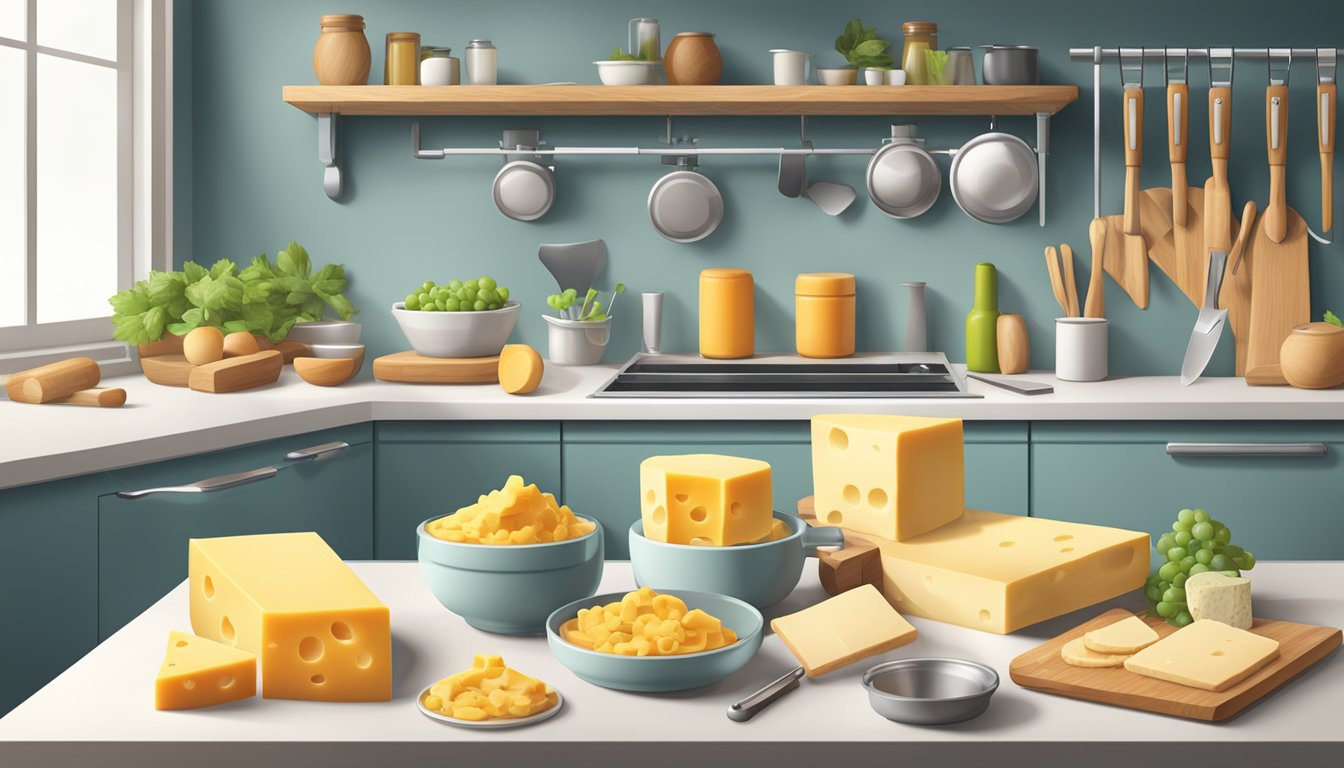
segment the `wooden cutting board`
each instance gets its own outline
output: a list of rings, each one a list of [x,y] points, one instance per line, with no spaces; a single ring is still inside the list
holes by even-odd
[[[375,379],[389,382],[447,384],[477,384],[498,382],[499,356],[472,358],[437,358],[421,356],[412,350],[379,357],[373,361],[373,372]]]
[[[181,354],[161,354],[149,357],[142,356],[139,361],[142,371],[147,379],[153,383],[165,386],[187,387],[191,372],[195,367]]]
[[[1255,618],[1251,631],[1280,642],[1280,656],[1272,663],[1226,691],[1212,692],[1143,676],[1122,668],[1083,668],[1066,664],[1060,657],[1060,647],[1083,634],[1133,615],[1123,609],[1113,609],[1017,657],[1010,665],[1010,677],[1022,687],[1090,701],[1180,717],[1209,721],[1224,720],[1248,708],[1340,647],[1341,629]],[[1163,638],[1177,630],[1157,616],[1143,619]]]
[[[1279,363],[1279,349],[1294,327],[1311,322],[1308,266],[1308,244],[1305,220],[1290,207],[1287,211],[1287,233],[1281,243],[1272,242],[1265,230],[1263,215],[1254,225],[1246,258],[1253,263],[1249,329],[1249,343],[1246,358],[1246,368],[1252,369]]]
[[[188,385],[192,390],[211,393],[226,393],[242,391],[274,383],[278,379],[284,364],[283,353],[273,349],[239,357],[227,358],[215,362],[193,367],[188,377]]]

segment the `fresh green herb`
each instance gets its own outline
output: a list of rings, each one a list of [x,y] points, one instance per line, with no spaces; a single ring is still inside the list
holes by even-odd
[[[637,57],[626,52],[623,48],[618,47],[613,50],[608,58],[611,61],[635,61],[639,60]]]
[[[622,283],[617,283],[614,287],[611,300],[605,308],[598,298],[599,292],[591,287],[587,292],[575,318],[568,318],[568,310],[572,308],[578,297],[577,290],[570,288],[559,294],[554,294],[547,297],[547,304],[558,312],[562,319],[575,319],[582,321],[599,322],[606,319],[610,316],[610,308],[614,303],[615,297],[626,291],[626,286]]]
[[[1332,325],[1344,327],[1344,322],[1337,316],[1333,312],[1326,310],[1323,317],[1323,321]]]
[[[162,337],[166,331],[181,336],[200,326],[218,327],[225,332],[245,331],[263,335],[278,343],[295,323],[320,320],[328,306],[345,320],[357,311],[344,293],[346,282],[343,265],[326,265],[314,273],[307,252],[294,241],[277,255],[274,264],[263,254],[253,259],[250,266],[240,271],[234,261],[222,258],[207,269],[193,262],[185,262],[181,271],[169,272],[151,271],[149,278],[108,299],[114,310],[115,338],[131,344],[144,344]]]
[[[835,50],[843,56],[849,64],[857,68],[882,67],[890,67],[894,65],[893,57],[887,51],[890,47],[890,42],[878,39],[876,29],[864,27],[860,18],[854,18],[846,25],[841,35],[836,38]]]
[[[641,49],[639,55],[633,55],[627,52],[622,48],[618,47],[614,49],[608,58],[609,61],[645,61],[654,62],[659,61],[658,51],[652,47],[652,41],[648,41]]]
[[[941,50],[925,50],[924,53],[927,72],[927,82],[930,84],[944,84],[943,75],[948,59],[948,52]]]

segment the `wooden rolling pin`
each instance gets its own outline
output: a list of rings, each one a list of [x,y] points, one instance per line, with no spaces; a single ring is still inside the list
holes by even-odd
[[[27,403],[46,403],[69,397],[80,391],[96,387],[100,379],[100,368],[93,359],[86,357],[77,357],[12,374],[6,385],[6,391],[11,401]]]
[[[62,404],[101,407],[119,407],[125,404],[127,398],[126,391],[122,388],[92,388],[78,391],[67,397],[51,401],[49,404]]]

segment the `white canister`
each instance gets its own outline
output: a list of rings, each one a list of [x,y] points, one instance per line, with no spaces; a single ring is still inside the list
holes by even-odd
[[[474,39],[469,42],[466,52],[466,66],[468,83],[472,85],[497,85],[497,50],[489,39]]]
[[[1108,318],[1056,318],[1056,376],[1059,380],[1082,382],[1100,381],[1108,377]]]
[[[906,84],[906,72],[902,69],[893,69],[886,72],[886,84],[894,86],[902,86]]]
[[[783,49],[772,49],[774,76],[774,84],[781,86],[801,86],[807,82],[808,66],[812,53]]]
[[[865,84],[871,86],[879,86],[885,84],[886,71],[878,69],[868,68],[864,70],[864,76]]]
[[[420,66],[420,85],[437,86],[458,85],[460,81],[460,61],[455,57],[449,56],[451,48],[443,47],[426,46],[422,50]]]

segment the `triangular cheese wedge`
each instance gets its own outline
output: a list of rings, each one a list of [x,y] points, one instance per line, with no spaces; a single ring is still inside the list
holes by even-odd
[[[220,643],[174,630],[170,631],[164,661],[155,682],[155,707],[159,710],[174,710],[204,707],[251,697],[256,694],[256,659],[254,655]]]

